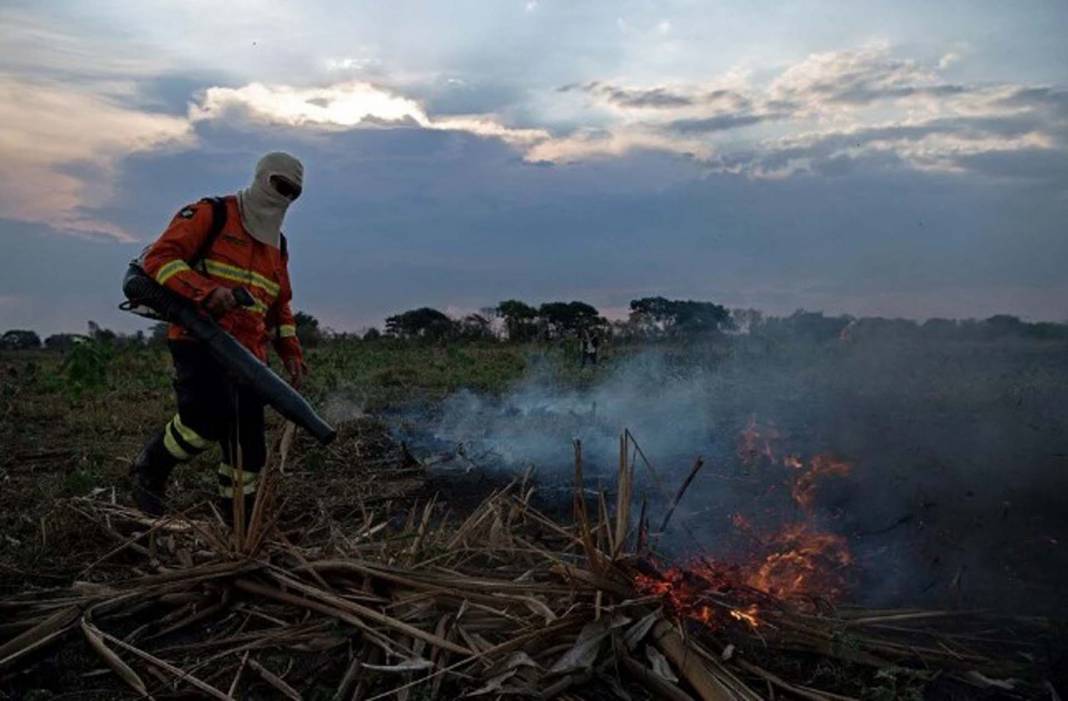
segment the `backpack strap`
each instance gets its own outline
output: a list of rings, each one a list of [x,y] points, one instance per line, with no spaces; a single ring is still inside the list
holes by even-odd
[[[226,224],[228,213],[226,197],[203,197],[200,203],[210,203],[212,208],[212,226],[208,235],[197,251],[193,259],[187,262],[192,266],[198,265],[208,253],[217,238]]]

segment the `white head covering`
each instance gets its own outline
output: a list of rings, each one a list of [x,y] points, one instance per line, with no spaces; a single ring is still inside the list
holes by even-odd
[[[251,186],[237,193],[239,208],[243,225],[254,238],[277,249],[280,245],[281,227],[284,216],[291,201],[276,191],[270,184],[270,178],[276,175],[302,187],[303,169],[301,162],[291,155],[281,152],[272,152],[264,156],[257,164],[254,179]]]

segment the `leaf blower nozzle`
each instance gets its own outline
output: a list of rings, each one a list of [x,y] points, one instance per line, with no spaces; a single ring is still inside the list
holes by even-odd
[[[194,303],[169,291],[146,274],[137,261],[132,261],[123,280],[123,291],[130,305],[147,307],[155,312],[164,320],[184,327],[191,335],[204,344],[215,359],[240,382],[248,386],[266,403],[272,406],[283,416],[306,430],[325,446],[337,437],[337,431],[318,415],[305,398],[219,326],[213,319],[201,313]]]

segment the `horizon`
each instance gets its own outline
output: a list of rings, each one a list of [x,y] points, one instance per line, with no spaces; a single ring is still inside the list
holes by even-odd
[[[0,149],[9,165],[0,176],[0,232],[7,247],[0,263],[0,330],[26,328],[45,335],[84,329],[88,320],[126,333],[149,325],[117,309],[124,266],[190,201],[246,187],[258,156],[269,150],[290,150],[306,164],[306,191],[287,217],[295,307],[340,332],[381,325],[386,316],[425,305],[459,316],[505,300],[585,300],[612,318],[625,314],[629,300],[649,296],[704,300],[783,317],[798,309],[858,317],[983,319],[1003,313],[1031,321],[1067,321],[1068,203],[1068,5],[1050,1],[1012,8],[991,2],[875,2],[861,7],[839,2],[741,3],[547,2],[416,4],[243,2],[234,13],[214,13],[198,2],[146,6],[69,0],[47,6],[18,1],[1,8],[0,89],[4,94]]]
[[[914,317],[900,316],[856,315],[798,308],[788,313],[771,313],[761,309],[725,306],[733,321],[736,312],[759,312],[765,320],[785,320],[800,314],[814,314],[829,319],[848,319],[850,323],[866,321],[905,322],[913,324],[919,329],[931,322],[947,321],[956,324],[980,324],[999,317],[1009,317],[1025,324],[1047,324],[1068,326],[1068,319],[1056,320],[1031,319],[1011,314],[996,314],[985,317]],[[97,323],[94,319],[86,319],[83,326],[89,329],[89,336],[93,333],[91,326],[95,324],[102,330],[115,332],[121,336],[132,337],[141,331],[147,335],[158,322],[125,313],[121,318],[133,320],[131,326],[111,327]],[[319,330],[327,335],[346,336],[361,336],[373,329],[386,335],[387,316],[379,322],[352,328],[336,328],[311,314],[319,324]],[[457,323],[469,315],[493,313],[488,319],[499,327],[503,319],[496,311],[495,305],[469,309],[446,308],[442,309],[430,308],[443,313]],[[51,336],[86,336],[85,332],[72,329],[41,329],[29,327],[0,328],[0,334],[9,331],[30,331],[36,333],[42,342]],[[611,324],[628,321],[632,315],[629,309],[597,310],[601,317]],[[742,323],[747,327],[743,330],[733,326],[724,330],[729,334],[738,330],[742,335],[750,333],[749,325]],[[395,315],[429,306],[420,305],[410,309],[398,310]],[[555,302],[580,302],[583,300],[551,300]],[[709,300],[690,300],[692,302],[716,302]],[[503,333],[503,328],[496,328],[495,333]],[[541,304],[536,302],[529,305],[536,308]],[[293,311],[311,313],[300,309]]]

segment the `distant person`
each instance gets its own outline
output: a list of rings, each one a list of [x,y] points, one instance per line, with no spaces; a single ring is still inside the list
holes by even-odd
[[[598,355],[600,342],[598,336],[586,329],[583,333],[581,344],[581,367],[585,368],[588,362],[594,366],[598,365]]]
[[[306,370],[292,312],[286,240],[280,228],[288,208],[302,193],[303,165],[291,155],[278,152],[266,154],[257,164],[252,184],[234,195],[183,206],[157,241],[145,249],[140,262],[146,273],[172,292],[196,302],[241,344],[266,364],[271,339],[295,389],[300,387]],[[177,413],[145,446],[131,467],[134,497],[139,508],[150,515],[162,515],[167,481],[174,467],[197,456],[215,442],[221,444],[222,458],[218,468],[219,495],[229,522],[233,518],[235,493],[235,466],[242,468],[246,520],[251,513],[260,471],[266,460],[264,404],[248,387],[235,383],[201,343],[195,340],[181,327],[171,324],[167,335],[176,374]]]

